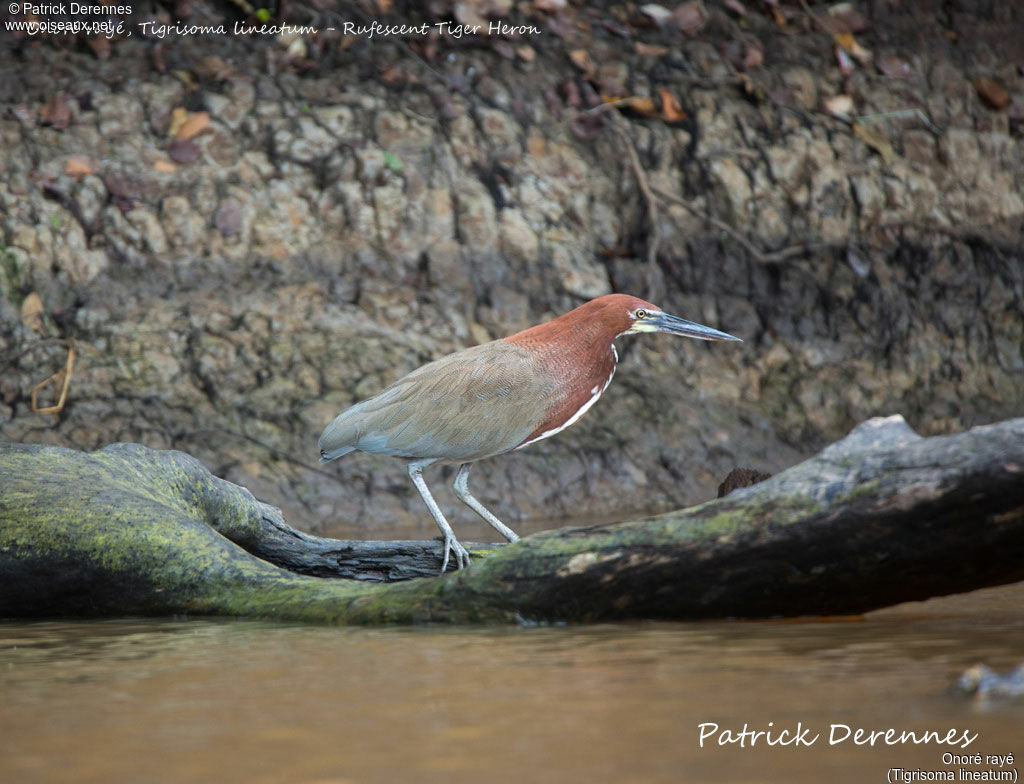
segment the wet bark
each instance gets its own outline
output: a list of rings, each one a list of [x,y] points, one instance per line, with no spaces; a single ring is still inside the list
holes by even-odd
[[[702,505],[642,520],[548,531],[507,546],[477,545],[472,568],[441,577],[409,579],[439,569],[440,547],[437,542],[356,542],[321,539],[290,529],[275,509],[257,501],[248,490],[215,477],[188,455],[120,443],[92,453],[42,446],[8,445],[0,454],[0,617],[194,613],[342,623],[577,621],[641,618],[757,617],[859,613],[886,605],[1024,579],[1024,418],[953,435],[921,439],[898,417],[870,420],[814,457],[764,482]]]

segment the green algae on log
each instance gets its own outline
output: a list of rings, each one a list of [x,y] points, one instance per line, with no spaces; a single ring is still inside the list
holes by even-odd
[[[0,445],[0,617],[151,615],[188,613],[333,623],[585,621],[639,618],[671,619],[851,614],[897,603],[1024,579],[1024,418],[948,436],[921,439],[897,416],[865,422],[844,439],[772,479],[696,507],[620,524],[565,528],[536,534],[512,545],[475,545],[471,568],[442,576],[427,576],[440,566],[438,542],[359,542],[324,539],[297,532],[247,490],[211,475],[197,460],[183,453],[119,443],[91,453],[37,445]]]

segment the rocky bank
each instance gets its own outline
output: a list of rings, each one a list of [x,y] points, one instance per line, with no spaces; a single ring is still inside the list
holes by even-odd
[[[323,468],[316,464],[316,437],[333,415],[418,365],[457,348],[509,334],[613,289],[645,296],[672,312],[743,337],[741,348],[647,336],[631,344],[604,399],[574,428],[517,454],[481,463],[474,473],[476,494],[506,519],[616,516],[702,501],[735,464],[778,471],[872,415],[900,413],[923,434],[946,433],[1024,413],[1024,255],[1022,237],[1024,11],[1010,4],[953,2],[938,15],[921,3],[856,3],[863,22],[855,40],[871,54],[845,75],[821,19],[827,8],[787,9],[786,25],[761,8],[742,16],[711,2],[696,33],[634,25],[636,8],[602,4],[563,10],[573,27],[539,14],[541,33],[506,41],[439,38],[426,42],[361,37],[294,40],[190,36],[115,40],[102,60],[93,49],[11,37],[0,50],[0,439],[92,449],[120,439],[191,452],[219,475],[246,486],[301,527],[327,532],[364,528],[370,537],[415,520],[428,536],[433,525],[398,463],[360,454]],[[32,412],[31,389],[64,366],[70,339],[77,356],[65,407],[57,415]],[[659,98],[664,89],[680,102],[673,116],[603,102],[601,97]],[[977,86],[981,76],[1004,87],[1010,104],[995,109]],[[181,117],[207,117],[200,133],[184,139],[174,128]],[[437,489],[457,528],[471,515]],[[837,117],[835,97],[849,97],[851,114]],[[228,13],[195,3],[192,15]]]

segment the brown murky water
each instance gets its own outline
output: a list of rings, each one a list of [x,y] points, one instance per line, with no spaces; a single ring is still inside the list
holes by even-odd
[[[981,705],[949,696],[946,688],[962,669],[980,660],[1004,670],[1024,659],[1024,584],[878,612],[860,620],[779,622],[652,623],[538,628],[326,628],[256,622],[191,619],[0,623],[0,781],[5,782],[595,782],[883,782],[891,767],[953,772],[994,766],[945,764],[943,752],[1015,755],[1006,769],[1024,769],[1024,703]],[[870,729],[965,731],[979,736],[970,746],[828,744],[831,724]],[[699,746],[700,723],[717,723],[722,730],[810,728],[811,746],[719,746],[713,738]]]

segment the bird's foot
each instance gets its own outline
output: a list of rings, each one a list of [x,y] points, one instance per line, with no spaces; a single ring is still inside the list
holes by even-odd
[[[470,560],[468,550],[452,535],[445,535],[444,540],[444,553],[441,571],[442,576],[446,572],[450,554],[454,553],[456,560],[456,569],[468,568]]]

